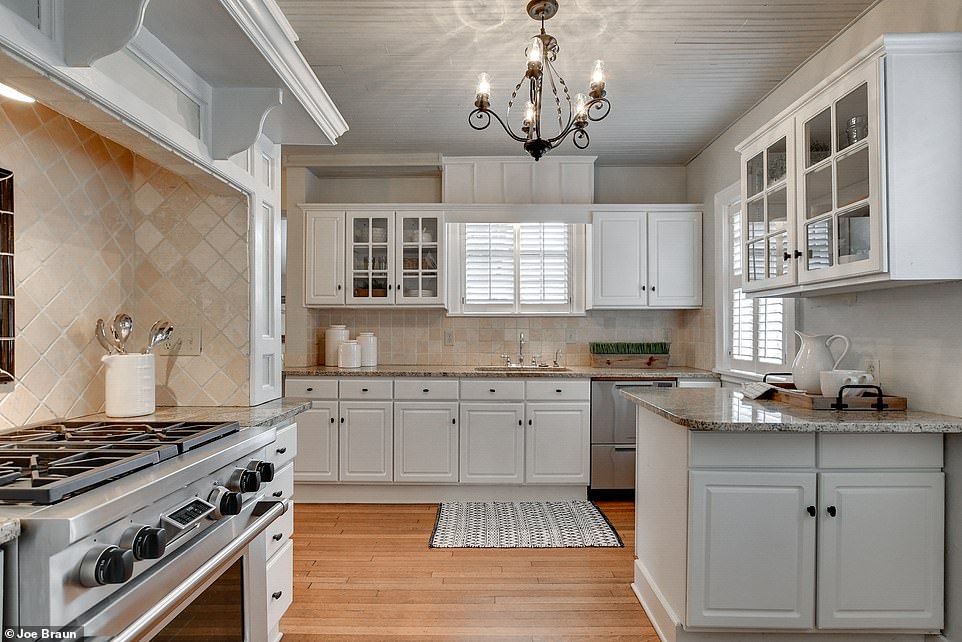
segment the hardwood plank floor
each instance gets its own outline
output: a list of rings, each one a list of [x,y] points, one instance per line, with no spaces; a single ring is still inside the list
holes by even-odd
[[[286,642],[312,642],[318,640],[481,640],[546,641],[550,640],[659,642],[657,636],[630,588],[634,545],[634,515],[632,502],[598,502],[625,542],[625,548],[539,549],[432,549],[427,546],[438,510],[436,505],[349,505],[297,504],[295,511],[294,556],[294,602],[280,624]]]

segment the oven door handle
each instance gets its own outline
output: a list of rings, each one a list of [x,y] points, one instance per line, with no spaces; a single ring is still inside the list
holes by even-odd
[[[124,642],[138,640],[178,607],[215,572],[239,552],[243,550],[275,520],[288,510],[288,500],[259,500],[251,514],[257,519],[226,547],[198,568],[176,588],[115,636],[110,638],[112,642]]]

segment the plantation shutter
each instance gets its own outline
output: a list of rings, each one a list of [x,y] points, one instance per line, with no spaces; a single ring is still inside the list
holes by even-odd
[[[561,223],[528,223],[519,225],[519,247],[520,255],[519,282],[520,304],[525,305],[565,305],[569,303],[569,226]]]
[[[469,305],[513,305],[515,300],[515,239],[514,224],[489,224],[465,223],[464,228],[464,304]]]

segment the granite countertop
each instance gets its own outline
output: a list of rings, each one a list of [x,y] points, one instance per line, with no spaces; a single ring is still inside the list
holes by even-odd
[[[472,366],[381,365],[383,366],[355,368],[351,369],[321,366],[293,367],[284,368],[284,376],[321,376],[344,377],[360,376],[373,377],[446,377],[469,378],[526,378],[541,377],[564,378],[616,378],[620,379],[633,378],[642,379],[687,378],[708,378],[717,379],[717,375],[709,371],[680,366],[670,366],[664,369],[624,368],[598,368],[583,366],[573,366],[565,370],[555,370],[550,368],[517,370],[508,372],[496,371],[481,371]]]
[[[0,517],[0,545],[20,537],[20,522],[18,519],[5,517]]]
[[[879,433],[962,433],[962,418],[913,410],[901,411],[813,411],[770,400],[746,400],[740,390],[731,388],[685,389],[669,388],[662,389],[622,387],[621,393],[640,407],[653,412],[685,428],[695,431],[744,432],[770,432],[775,431],[796,432]]]
[[[282,398],[254,406],[194,406],[160,407],[152,414],[134,418],[139,421],[183,421],[187,420],[211,422],[220,422],[237,421],[242,426],[268,427],[279,424],[310,408],[311,404],[310,400]],[[111,421],[120,421],[120,418],[108,417],[103,412],[77,418],[86,420]]]

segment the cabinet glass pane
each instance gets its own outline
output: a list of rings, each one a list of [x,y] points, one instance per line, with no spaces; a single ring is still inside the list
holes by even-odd
[[[866,139],[868,135],[868,88],[866,83],[848,94],[836,103],[836,126],[837,146],[839,151]]]
[[[830,164],[805,175],[805,210],[806,218],[810,219],[832,210],[832,168]]]
[[[388,284],[386,276],[382,276],[380,277],[375,275],[371,280],[371,298],[386,298],[388,293]]]
[[[768,197],[768,231],[773,232],[787,229],[788,222],[787,203],[787,191],[784,187],[771,193]]]
[[[402,243],[418,243],[420,239],[420,219],[417,217],[406,217],[402,219]]]
[[[791,256],[788,249],[788,236],[786,232],[773,236],[768,239],[768,277],[776,277],[789,273],[790,265]]]
[[[421,280],[421,290],[420,294],[421,298],[435,298],[438,294],[438,279],[436,274],[425,274]]]
[[[837,207],[841,208],[845,206],[869,198],[869,152],[867,146],[846,157],[838,160],[836,173],[837,193]]]
[[[748,215],[747,219],[748,227],[748,238],[756,238],[761,236],[765,233],[764,210],[764,198],[759,198],[754,201],[750,201],[748,205]]]
[[[787,167],[787,152],[786,139],[782,138],[767,149],[767,185],[771,186],[785,178]]]
[[[421,221],[421,243],[437,243],[439,238],[438,222],[438,218],[423,218]]]
[[[371,269],[375,271],[379,271],[383,272],[388,270],[387,248],[376,246],[372,248]]]
[[[353,251],[353,269],[365,271],[370,269],[371,265],[370,258],[370,250],[369,246],[354,246]]]
[[[422,247],[421,263],[420,268],[424,270],[438,270],[437,248],[436,246]]]
[[[409,298],[417,298],[419,294],[419,278],[415,275],[405,275],[402,280],[402,296]]]
[[[373,218],[371,221],[371,243],[386,243],[388,236],[388,218]]]
[[[867,205],[839,215],[838,220],[839,263],[843,264],[869,259],[871,249],[871,223],[869,207]]]
[[[806,224],[806,245],[807,249],[806,266],[808,270],[815,270],[829,267],[834,264],[832,246],[832,218]]]
[[[355,219],[353,225],[353,240],[357,243],[368,243],[370,240],[370,236],[369,232],[370,228],[370,221],[367,219]]]
[[[750,197],[760,193],[764,188],[764,166],[763,153],[760,153],[748,161],[747,166],[747,178],[746,182],[747,188],[747,196]]]
[[[828,108],[810,120],[805,123],[805,167],[809,167],[831,156],[831,134],[832,130],[831,121],[831,110]]]
[[[417,246],[410,247],[406,246],[403,248],[402,259],[402,270],[406,271],[413,270],[417,270],[419,266],[419,250]]]
[[[366,298],[370,296],[370,279],[363,276],[355,276],[353,282],[353,296],[359,298]]]
[[[756,281],[765,278],[765,263],[766,241],[762,240],[748,244],[748,266],[747,277],[749,281]]]

